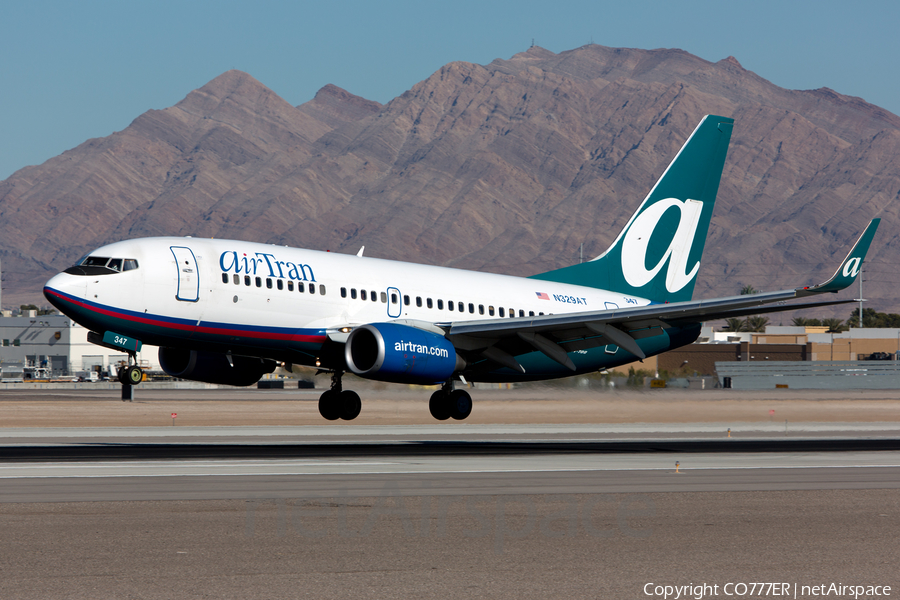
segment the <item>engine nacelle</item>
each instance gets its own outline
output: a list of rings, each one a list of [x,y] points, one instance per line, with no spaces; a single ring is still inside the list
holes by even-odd
[[[229,356],[219,353],[160,347],[159,352],[160,365],[165,372],[173,377],[209,383],[239,386],[250,386],[257,382],[264,374],[273,372],[276,366],[275,361],[241,356]]]
[[[443,336],[428,331],[394,323],[375,323],[358,327],[350,333],[345,346],[345,360],[352,373],[370,379],[399,383],[432,384],[447,381],[454,372],[465,368],[465,362],[457,354],[453,345]]]

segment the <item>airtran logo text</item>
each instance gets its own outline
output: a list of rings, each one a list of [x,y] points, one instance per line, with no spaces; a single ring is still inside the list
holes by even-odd
[[[396,342],[395,341],[394,350],[398,352],[409,352],[413,353],[424,354],[441,358],[449,358],[449,353],[447,349],[443,348],[418,344],[401,340]]]
[[[304,264],[298,264],[288,261],[280,261],[272,254],[257,252],[254,256],[249,256],[245,253],[240,256],[235,251],[226,251],[221,254],[219,261],[222,271],[250,275],[263,275],[269,277],[287,278],[292,280],[316,282],[312,266]]]
[[[694,278],[699,269],[699,260],[689,270],[687,264],[697,230],[703,206],[702,202],[689,199],[683,202],[674,198],[668,198],[656,202],[639,214],[629,228],[622,242],[621,249],[621,258],[624,277],[630,286],[639,288],[652,281],[664,266],[668,263],[666,275],[666,289],[671,293],[681,290]],[[679,209],[680,217],[677,229],[668,247],[655,265],[648,269],[647,260],[648,247],[652,236],[664,213],[672,207]]]

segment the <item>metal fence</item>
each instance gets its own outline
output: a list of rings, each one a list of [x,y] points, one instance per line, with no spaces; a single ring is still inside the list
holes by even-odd
[[[840,390],[863,389],[900,389],[900,361],[781,361],[747,362],[715,362],[720,385],[727,388],[729,381],[733,389],[753,390],[774,389],[778,387],[787,387],[791,389],[835,389]]]

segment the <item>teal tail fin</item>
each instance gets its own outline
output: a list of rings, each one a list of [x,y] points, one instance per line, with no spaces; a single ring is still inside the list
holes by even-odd
[[[659,302],[673,302],[691,299],[732,131],[733,119],[708,114],[701,121],[614,242],[603,254],[587,262],[533,276],[534,279],[573,284],[610,290]]]

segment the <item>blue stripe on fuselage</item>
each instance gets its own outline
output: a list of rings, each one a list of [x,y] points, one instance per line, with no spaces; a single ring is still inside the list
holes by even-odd
[[[261,342],[275,342],[274,346],[296,348],[298,344],[307,350],[320,345],[326,341],[326,332],[322,329],[311,329],[261,326],[245,324],[200,321],[132,311],[98,303],[67,294],[45,286],[44,294],[54,306],[80,324],[91,330],[110,330],[135,337],[153,345],[165,345],[174,341],[202,341],[207,343],[242,344],[256,347]]]

